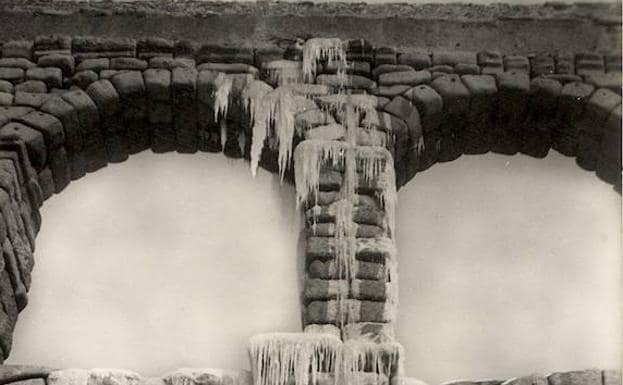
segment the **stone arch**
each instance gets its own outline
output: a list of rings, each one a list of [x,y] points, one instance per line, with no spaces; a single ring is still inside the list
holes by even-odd
[[[291,152],[306,153],[321,164],[328,150],[319,141],[331,142],[332,150],[347,153],[349,139],[354,149],[353,166],[347,166],[346,156],[329,168],[317,169],[316,194],[305,207],[307,218],[307,280],[304,294],[306,330],[333,334],[345,340],[362,340],[383,346],[392,358],[400,353],[391,329],[394,266],[388,266],[394,253],[391,224],[392,209],[386,195],[435,163],[454,160],[463,154],[478,154],[492,151],[511,155],[519,152],[541,158],[552,148],[577,159],[579,165],[620,189],[621,96],[620,55],[541,53],[530,56],[504,56],[498,52],[396,50],[392,47],[375,47],[365,40],[353,40],[343,47],[348,66],[332,60],[314,61],[313,73],[301,68],[302,46],[258,48],[209,44],[151,38],[137,40],[90,37],[43,36],[31,41],[13,41],[3,44],[0,67],[0,180],[0,237],[4,257],[0,277],[0,297],[3,307],[0,316],[0,350],[4,360],[10,352],[12,333],[19,311],[26,306],[31,271],[34,264],[35,237],[42,223],[38,208],[54,193],[60,193],[71,181],[141,151],[192,153],[198,151],[223,152],[228,157],[249,159],[297,184],[303,202],[312,191],[299,186]],[[277,140],[257,133],[250,121],[255,112],[244,92],[266,94],[281,86],[289,86],[286,109],[292,122]],[[353,243],[353,277],[348,276],[332,261],[340,252],[338,243],[338,210],[346,210],[354,227],[341,229]],[[346,207],[339,204],[341,194],[348,188],[348,171],[359,181]],[[366,127],[353,138],[348,138],[347,124]],[[399,377],[393,360],[385,375]],[[343,105],[359,110],[353,122]],[[344,323],[342,305],[351,319]],[[265,340],[255,340],[259,350]]]

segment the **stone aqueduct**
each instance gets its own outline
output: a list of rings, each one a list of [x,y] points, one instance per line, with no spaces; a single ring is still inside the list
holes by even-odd
[[[545,157],[551,149],[576,159],[577,165],[620,189],[621,177],[621,55],[617,52],[539,52],[532,55],[505,55],[496,51],[398,49],[385,46],[377,47],[365,40],[302,38],[285,47],[247,47],[151,37],[137,39],[82,36],[48,35],[29,40],[12,40],[2,44],[0,63],[0,237],[3,257],[0,261],[0,359],[9,357],[17,315],[27,304],[37,233],[42,223],[39,209],[47,198],[62,191],[71,182],[140,151],[193,153],[198,151],[223,152],[227,157],[248,159],[253,170],[258,164],[295,184],[298,201],[305,213],[307,236],[303,314],[305,329],[301,334],[273,334],[254,337],[251,342],[253,381],[257,385],[325,383],[398,384],[403,379],[400,371],[401,347],[393,335],[397,274],[393,236],[393,220],[396,189],[436,163],[452,161],[464,154],[503,153]],[[142,379],[128,372],[96,371],[51,371],[34,367],[5,367],[0,370],[0,384],[29,379],[50,384],[139,383]],[[608,371],[582,371],[513,380],[508,384],[614,384],[618,374]],[[176,372],[163,380],[168,383],[234,384],[252,380],[239,373],[198,372]]]

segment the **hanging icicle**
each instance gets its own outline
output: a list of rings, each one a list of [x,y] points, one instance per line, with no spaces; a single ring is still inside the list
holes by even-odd
[[[313,82],[317,71],[317,65],[319,60],[326,60],[330,63],[337,62],[342,63],[341,67],[346,67],[346,45],[339,38],[313,38],[306,41],[303,50],[303,58],[302,69],[304,81],[309,82]]]
[[[265,96],[273,90],[269,85],[262,81],[256,80],[248,84],[243,91],[241,97],[245,111],[249,117],[249,124],[252,128],[252,140],[250,153],[251,167],[252,175],[255,177],[261,155],[268,132],[266,112],[263,107],[263,100]]]
[[[299,333],[274,333],[258,335],[251,338],[250,345],[250,352],[252,369],[254,380],[254,385],[315,385],[322,374],[335,375],[340,367],[340,355],[342,344],[341,339],[331,334]]]
[[[342,376],[344,385],[380,385],[386,383],[390,378],[394,377],[399,379],[403,377],[403,364],[402,360],[404,355],[403,349],[401,345],[395,342],[389,343],[380,343],[358,340],[350,340],[343,343],[342,356]]]
[[[330,95],[322,96],[317,99],[318,104],[329,111],[338,111],[343,109],[346,104],[352,105],[355,109],[363,114],[370,110],[376,111],[378,104],[378,99],[375,95],[361,94],[350,95],[348,94],[332,94]]]
[[[214,98],[214,119],[218,122],[222,118],[226,117],[229,105],[229,98],[232,87],[232,79],[224,73],[219,73],[214,81],[215,88],[213,96]]]
[[[320,171],[321,167],[326,164],[334,167],[343,166],[345,151],[347,144],[340,141],[316,140],[306,140],[297,146],[294,154],[295,176],[295,181],[297,197],[297,207],[306,202],[311,196],[315,202],[318,195]]]

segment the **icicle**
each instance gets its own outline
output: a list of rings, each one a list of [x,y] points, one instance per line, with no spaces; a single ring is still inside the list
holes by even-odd
[[[266,94],[272,91],[272,87],[261,81],[253,81],[248,84],[243,91],[241,97],[245,111],[249,116],[249,123],[252,128],[252,141],[250,154],[251,162],[251,173],[255,177],[259,161],[266,137],[268,132],[266,112],[263,108],[262,101]]]
[[[251,363],[255,385],[315,385],[320,374],[324,373],[335,374],[339,368],[342,341],[334,335],[330,334],[300,333],[274,333],[254,336],[250,341],[250,349]]]
[[[335,167],[343,164],[345,152],[347,144],[339,141],[315,140],[306,140],[297,146],[294,154],[295,176],[295,181],[297,196],[297,208],[303,203],[307,202],[308,198],[313,195],[315,201],[317,198],[319,187],[319,179],[321,166],[328,163]]]
[[[228,77],[223,73],[219,73],[214,81],[216,88],[214,92],[214,115],[215,121],[219,121],[220,117],[225,117],[227,113],[229,104],[229,96],[231,91],[232,85],[232,79]]]
[[[402,360],[404,355],[402,346],[397,343],[376,343],[367,341],[355,340],[349,340],[343,344],[342,363],[343,385],[367,385],[372,384],[379,385],[385,382],[382,379],[387,378],[395,377],[402,378],[403,366]],[[362,378],[363,372],[367,372],[373,375],[372,379],[366,379]]]
[[[342,94],[332,94],[317,98],[318,103],[326,108],[330,111],[337,111],[342,109],[347,104],[352,105],[357,112],[368,114],[368,111],[372,111],[376,112],[376,108],[378,104],[378,99],[375,95],[361,94],[352,95]]]
[[[317,64],[318,60],[326,59],[330,63],[337,61],[346,65],[346,46],[339,38],[313,38],[306,41],[303,50],[303,58],[302,69],[304,81],[309,82],[313,82],[317,71]]]

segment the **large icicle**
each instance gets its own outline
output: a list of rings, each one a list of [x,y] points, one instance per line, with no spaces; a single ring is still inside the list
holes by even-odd
[[[338,62],[344,64],[340,67],[346,67],[346,44],[337,38],[313,38],[306,41],[303,50],[303,61],[302,65],[303,77],[306,82],[313,82],[317,71],[318,60],[326,59],[329,63]]]
[[[268,131],[266,112],[264,109],[263,100],[265,96],[272,91],[272,87],[261,81],[257,80],[248,84],[243,91],[241,97],[245,110],[249,116],[249,123],[252,128],[252,141],[250,154],[251,162],[251,173],[255,177],[259,161]]]
[[[232,87],[232,79],[224,73],[220,72],[217,76],[214,81],[215,85],[214,95],[214,106],[213,108],[215,116],[214,115],[215,121],[219,121],[220,118],[224,118],[227,114],[228,109],[229,105],[229,97]]]
[[[254,385],[315,385],[320,373],[336,374],[340,367],[342,342],[338,337],[330,334],[300,333],[275,333],[253,336],[250,341],[250,351],[251,363],[254,380]]]

